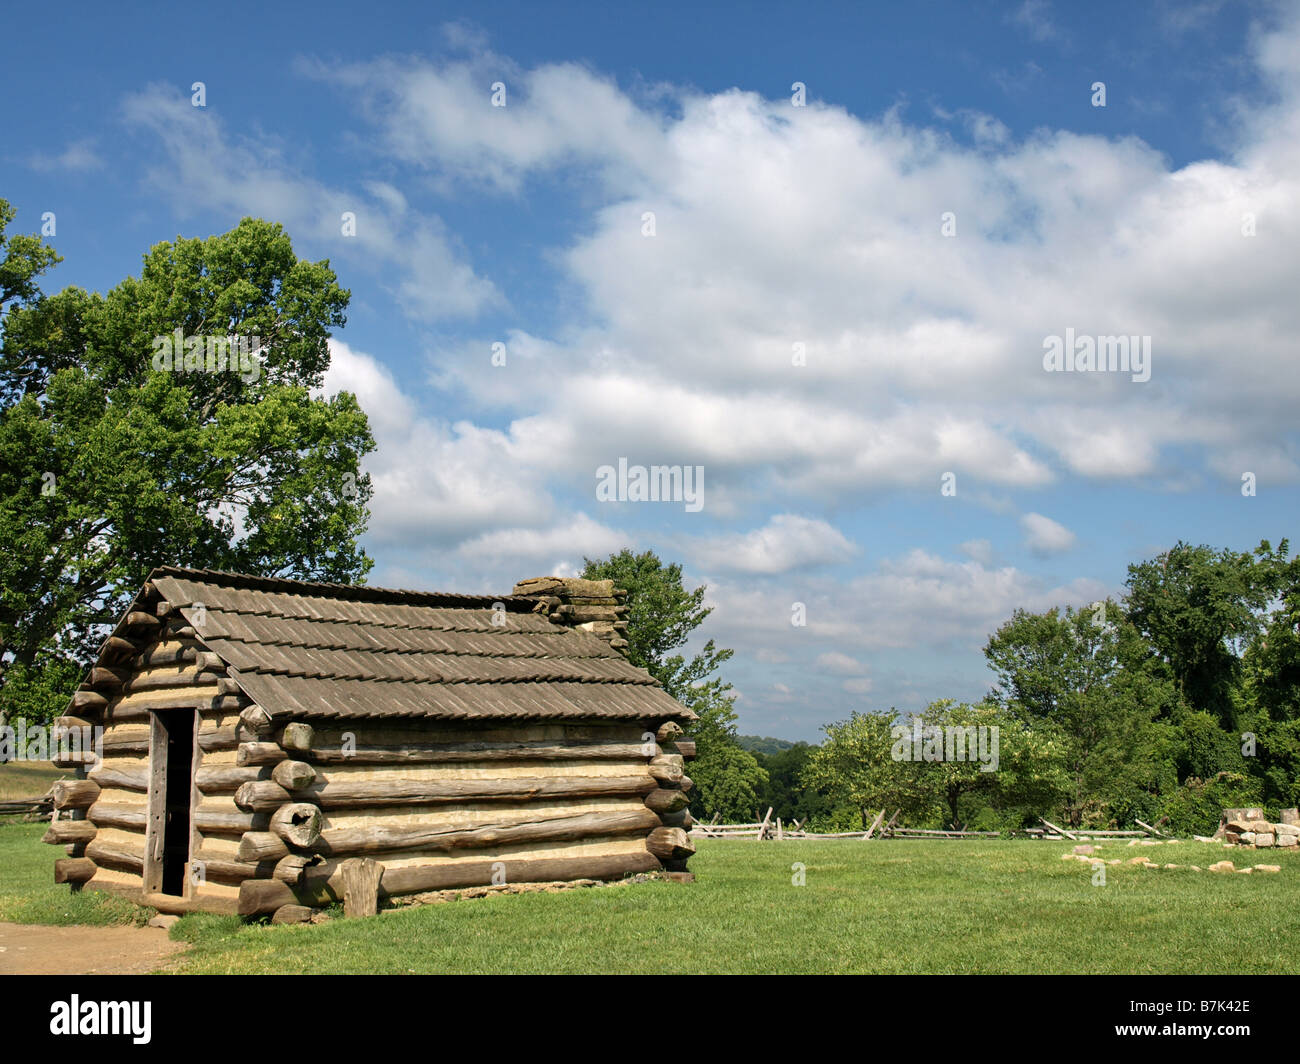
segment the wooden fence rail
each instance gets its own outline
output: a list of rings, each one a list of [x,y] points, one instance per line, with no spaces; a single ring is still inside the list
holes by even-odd
[[[874,838],[917,839],[992,839],[1006,836],[1063,841],[1116,840],[1134,838],[1169,838],[1156,828],[1139,821],[1140,830],[1091,829],[1077,828],[1069,831],[1040,818],[1045,827],[1024,829],[1010,832],[945,829],[915,829],[895,825],[899,810],[882,826],[885,810],[880,810],[866,831],[819,833],[807,831],[803,821],[794,821],[787,827],[779,816],[773,820],[770,806],[763,820],[750,823],[720,824],[716,814],[711,823],[696,823],[692,829],[692,835],[705,838],[752,838],[758,841],[841,839],[857,839],[865,841]]]

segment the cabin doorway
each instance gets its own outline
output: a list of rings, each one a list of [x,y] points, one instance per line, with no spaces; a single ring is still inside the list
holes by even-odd
[[[145,878],[145,891],[181,897],[187,894],[187,872],[191,856],[192,820],[194,797],[194,767],[197,749],[197,713],[193,710],[154,711],[151,716],[149,820]]]

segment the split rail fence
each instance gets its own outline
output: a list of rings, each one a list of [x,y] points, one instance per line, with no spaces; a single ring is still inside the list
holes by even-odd
[[[1082,841],[1131,838],[1170,838],[1156,828],[1139,820],[1140,830],[1096,830],[1077,828],[1071,831],[1040,818],[1042,828],[1029,828],[1014,832],[972,831],[949,829],[915,829],[895,825],[901,810],[896,810],[888,822],[884,822],[885,809],[877,814],[866,831],[817,833],[806,830],[806,821],[796,820],[784,825],[782,818],[772,818],[773,808],[769,807],[761,822],[725,824],[719,823],[716,814],[712,823],[696,822],[690,831],[694,837],[713,838],[750,838],[777,841],[801,839],[825,839],[848,838],[866,840],[874,838],[919,839],[970,839],[1010,837],[1026,837],[1034,839]]]

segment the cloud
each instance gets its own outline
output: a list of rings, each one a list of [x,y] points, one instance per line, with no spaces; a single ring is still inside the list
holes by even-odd
[[[95,149],[93,139],[81,139],[68,144],[62,151],[55,155],[37,152],[30,156],[28,162],[32,169],[44,173],[63,171],[75,173],[83,173],[102,169],[105,164],[103,159]]]
[[[1005,17],[1005,21],[1025,31],[1032,40],[1041,43],[1061,38],[1060,31],[1052,21],[1050,15],[1050,5],[1044,0],[1023,0],[1016,10]]]
[[[1070,549],[1076,541],[1075,534],[1059,523],[1040,514],[1031,512],[1022,516],[1020,524],[1025,535],[1025,544],[1030,551],[1036,554],[1045,555],[1061,553]]]
[[[837,652],[828,652],[818,656],[816,660],[817,666],[838,674],[850,676],[861,675],[867,671],[865,666],[857,660],[847,655]]]
[[[826,521],[789,514],[775,514],[765,526],[747,533],[723,535],[690,543],[692,558],[701,566],[752,573],[771,574],[822,564],[833,564],[848,560],[858,549]]]
[[[165,163],[150,170],[152,183],[184,210],[211,209],[237,216],[251,215],[277,220],[294,234],[330,246],[332,255],[352,256],[359,265],[392,267],[398,277],[391,287],[402,310],[422,321],[472,316],[504,302],[498,290],[459,254],[440,217],[409,211],[404,198],[388,184],[368,183],[369,195],[326,185],[304,174],[287,159],[285,149],[273,137],[229,136],[218,118],[205,109],[192,107],[188,98],[160,85],[128,96],[122,108],[127,126],[149,134],[161,150]],[[355,216],[355,236],[344,237],[342,230],[345,211]]]

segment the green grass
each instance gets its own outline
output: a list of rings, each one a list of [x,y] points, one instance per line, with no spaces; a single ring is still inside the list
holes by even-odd
[[[46,823],[23,823],[7,818],[8,822],[0,822],[0,921],[31,924],[84,925],[143,924],[154,914],[154,910],[135,906],[121,898],[98,891],[83,891],[74,895],[68,886],[53,884],[53,860],[64,855],[61,848],[39,842],[47,827]]]
[[[55,767],[51,762],[40,762],[14,761],[0,764],[0,800],[10,800],[40,797],[48,791],[51,784],[60,778],[73,778],[75,773]]]
[[[1294,973],[1300,971],[1300,912],[1296,907],[1300,853],[1226,850],[1217,845],[1186,843],[1139,848],[1107,843],[1101,856],[1126,860],[1141,853],[1160,863],[1208,865],[1218,860],[1283,865],[1281,875],[1224,875],[1121,865],[1107,867],[1107,886],[1093,886],[1088,865],[1060,860],[1070,844],[1027,841],[768,842],[705,840],[690,863],[699,878],[691,885],[654,882],[550,894],[505,895],[401,910],[365,920],[285,927],[246,925],[230,917],[188,916],[171,933],[192,945],[175,970],[193,973],[668,973],[844,973]],[[0,892],[9,890],[9,836],[0,830]],[[792,886],[792,862],[806,864],[806,886]],[[51,892],[46,855],[41,893]],[[9,894],[0,893],[0,919],[4,916]]]

